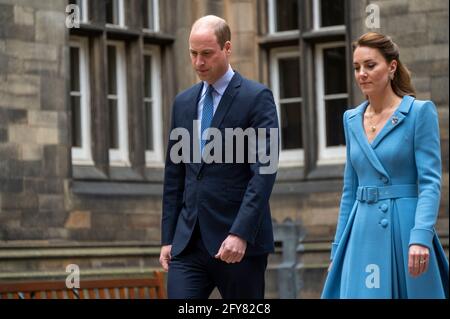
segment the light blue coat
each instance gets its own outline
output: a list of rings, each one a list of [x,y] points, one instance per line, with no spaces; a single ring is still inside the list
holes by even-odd
[[[363,128],[363,114],[369,102],[364,102],[356,108],[346,111],[344,115],[344,125],[347,147],[347,160],[344,176],[344,184],[336,233],[331,255],[333,264],[325,283],[322,298],[448,298],[449,265],[434,228],[439,209],[441,170],[439,129],[437,112],[433,103],[429,101],[419,101],[410,96],[404,96],[400,105],[373,141],[369,143]],[[427,272],[418,277],[414,278],[408,274],[408,249],[411,244],[419,244],[430,248],[430,264]]]

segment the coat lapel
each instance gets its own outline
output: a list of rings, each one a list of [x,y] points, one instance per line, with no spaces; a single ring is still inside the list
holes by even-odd
[[[402,123],[408,113],[413,102],[414,98],[410,96],[404,96],[399,106],[388,121],[383,128],[375,138],[371,145],[374,150],[388,134]]]
[[[348,119],[348,125],[350,130],[360,146],[369,161],[374,168],[382,175],[390,179],[390,178],[385,169],[379,160],[373,148],[369,143],[364,130],[363,123],[363,114],[368,104],[368,101],[366,101],[359,106],[350,113]]]

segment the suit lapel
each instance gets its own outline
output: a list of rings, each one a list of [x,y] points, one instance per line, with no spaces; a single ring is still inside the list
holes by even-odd
[[[401,124],[406,117],[414,100],[414,98],[410,96],[404,96],[399,106],[383,128],[375,138],[371,144],[373,149],[375,149],[388,134]]]
[[[184,126],[188,131],[190,135],[190,160],[192,164],[198,168],[200,163],[194,163],[193,158],[195,152],[199,153],[199,150],[194,148],[193,142],[195,137],[198,135],[194,132],[193,121],[197,119],[197,106],[200,94],[202,90],[203,85],[202,81],[192,88],[191,95],[186,100],[190,102],[186,107],[185,112],[183,117],[185,120],[185,124]]]
[[[235,73],[225,91],[220,101],[211,123],[211,127],[218,128],[222,122],[230,107],[233,99],[238,90],[236,89],[240,86],[242,78],[239,73],[235,72]]]
[[[355,109],[353,111],[348,118],[348,125],[354,137],[357,141],[367,158],[373,167],[382,175],[388,178],[390,177],[381,163],[378,158],[373,148],[369,143],[366,135],[364,131],[363,122],[363,114],[369,102],[366,101]]]
[[[218,128],[222,122],[225,116],[228,112],[232,102],[234,98],[237,93],[242,81],[242,78],[238,72],[235,73],[227,87],[220,101],[211,123],[211,127]],[[200,172],[205,163],[202,159],[201,166],[199,172]],[[214,143],[214,141],[211,142]]]
[[[203,83],[199,83],[193,87],[191,95],[187,100],[191,102],[187,105],[185,114],[184,119],[187,121],[185,126],[188,130],[192,137],[193,135],[193,121],[197,119],[197,106],[199,98],[203,85]]]

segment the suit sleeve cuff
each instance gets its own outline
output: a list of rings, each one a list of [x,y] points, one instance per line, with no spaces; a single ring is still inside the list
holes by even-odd
[[[229,231],[229,234],[232,235],[238,236],[240,238],[244,240],[248,243],[252,245],[256,244],[254,238],[249,237],[246,233],[245,235],[244,232],[240,232],[238,229],[237,231],[233,229]]]
[[[412,229],[410,233],[410,237],[409,246],[415,244],[416,244],[428,247],[431,251],[432,247],[432,241],[435,234],[434,231],[427,229]]]

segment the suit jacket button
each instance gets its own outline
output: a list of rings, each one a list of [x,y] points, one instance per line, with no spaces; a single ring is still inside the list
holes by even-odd
[[[200,174],[198,175],[197,176],[197,180],[201,180],[202,179],[202,175]]]
[[[384,228],[386,228],[388,225],[388,221],[387,219],[383,219],[380,221],[380,225]]]
[[[388,205],[387,204],[383,204],[380,206],[380,210],[383,212],[387,212],[388,208]]]

